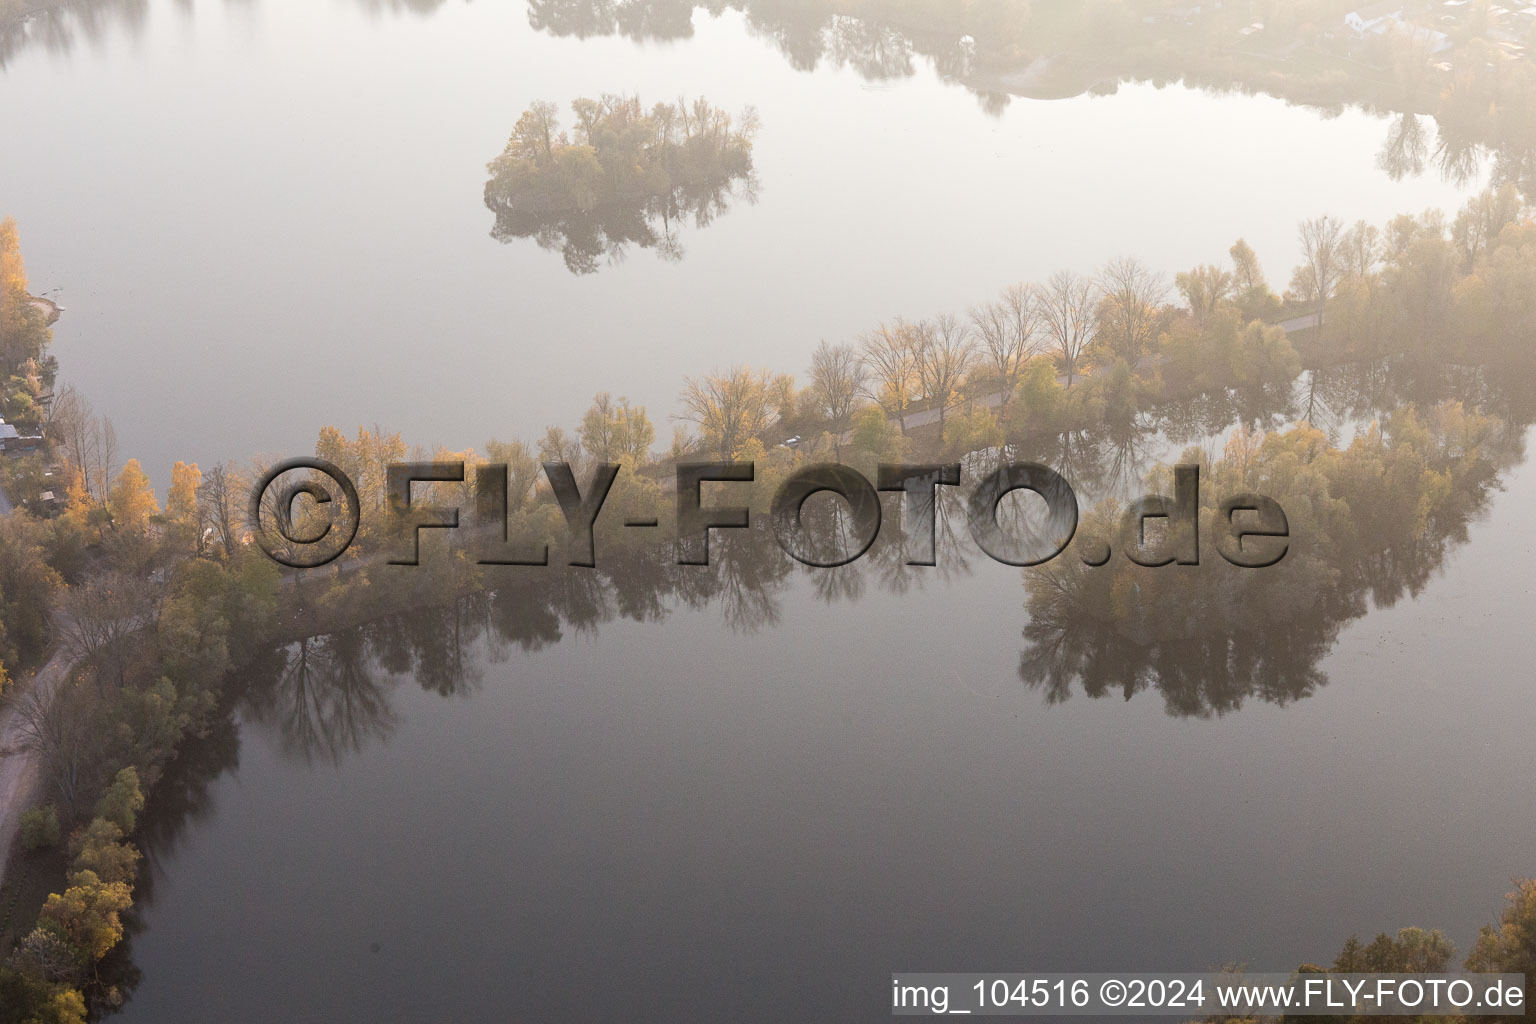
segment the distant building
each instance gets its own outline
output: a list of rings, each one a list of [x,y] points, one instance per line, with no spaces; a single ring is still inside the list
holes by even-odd
[[[1146,24],[1171,23],[1191,24],[1202,14],[1202,7],[1198,5],[1177,5],[1145,15],[1142,20]],[[1215,8],[1220,8],[1220,2],[1211,5]]]
[[[42,437],[33,435],[21,435],[15,426],[4,422],[0,417],[0,452],[7,456],[24,454],[38,450],[42,443]]]
[[[1441,54],[1454,48],[1454,42],[1447,33],[1423,25],[1407,23],[1398,26],[1398,31],[1407,35],[1432,56]]]
[[[1371,35],[1384,35],[1403,22],[1403,3],[1386,1],[1352,11],[1345,15],[1345,24],[1358,38],[1363,39]]]

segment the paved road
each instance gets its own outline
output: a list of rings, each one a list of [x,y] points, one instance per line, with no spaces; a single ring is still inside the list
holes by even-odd
[[[1278,326],[1288,334],[1296,333],[1300,331],[1312,329],[1319,324],[1319,315],[1315,312],[1280,322]]]
[[[39,775],[36,760],[25,748],[25,735],[20,715],[8,704],[0,707],[0,884],[3,886],[6,856],[19,828],[20,815],[33,804],[38,792]],[[72,668],[69,656],[61,650],[38,671],[31,681],[17,681],[17,693],[22,685],[34,687],[46,699],[51,699]]]

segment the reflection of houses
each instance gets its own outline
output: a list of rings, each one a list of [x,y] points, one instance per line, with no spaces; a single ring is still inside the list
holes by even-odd
[[[1145,15],[1142,20],[1145,24],[1172,23],[1192,25],[1202,12],[1202,7],[1198,5],[1176,5]],[[1217,3],[1213,6],[1220,7],[1221,3]]]
[[[1344,19],[1346,25],[1357,40],[1363,41],[1388,37],[1407,38],[1423,53],[1429,56],[1439,55],[1453,48],[1454,42],[1448,34],[1432,27],[1407,20],[1404,15],[1404,5],[1400,2],[1387,1],[1349,12]]]
[[[1519,43],[1528,38],[1531,31],[1536,25],[1536,6],[1523,5],[1513,9],[1495,4],[1488,9],[1488,34],[1495,42]]]
[[[1351,11],[1344,18],[1346,26],[1361,40],[1373,35],[1385,35],[1394,28],[1403,23],[1403,3],[1389,0],[1377,4]]]
[[[1402,24],[1399,31],[1412,39],[1421,51],[1432,56],[1440,54],[1452,49],[1454,44],[1449,35],[1444,32],[1416,24]]]

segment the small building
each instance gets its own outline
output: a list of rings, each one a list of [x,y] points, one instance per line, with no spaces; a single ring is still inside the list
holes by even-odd
[[[22,435],[15,426],[6,422],[0,417],[0,452],[7,456],[14,456],[30,453],[38,450],[42,444],[42,437],[33,435]]]
[[[1455,44],[1447,33],[1427,26],[1409,23],[1400,25],[1397,30],[1406,35],[1431,56],[1436,56],[1451,50]]]
[[[1403,3],[1385,0],[1377,4],[1351,11],[1345,15],[1344,22],[1357,38],[1363,39],[1371,35],[1384,35],[1403,21]]]

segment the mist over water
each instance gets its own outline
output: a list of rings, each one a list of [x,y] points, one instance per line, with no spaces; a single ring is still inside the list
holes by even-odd
[[[1266,96],[1213,95],[1181,86],[1121,85],[1113,95],[1013,101],[998,115],[915,57],[911,77],[874,80],[830,62],[801,73],[737,14],[695,15],[692,38],[667,42],[559,37],[532,29],[522,4],[445,4],[423,16],[350,2],[147,3],[58,53],[39,43],[16,51],[3,69],[6,131],[47,143],[0,153],[8,208],[26,228],[30,277],[69,309],[57,348],[67,380],[82,389],[159,483],[177,458],[208,463],[308,451],[320,426],[379,425],[416,443],[461,449],[570,422],[600,389],[647,406],[667,437],[683,377],[743,363],[803,375],[818,340],[845,341],[889,317],[960,313],[1010,284],[1131,255],[1168,274],[1222,258],[1243,235],[1278,285],[1300,259],[1295,223],[1325,213],[1379,224],[1403,211],[1458,208],[1482,178],[1457,186],[1432,171],[1395,182],[1376,165],[1391,120],[1351,109],[1331,117]],[[681,227],[676,263],[633,246],[624,262],[581,277],[532,241],[498,245],[483,195],[490,163],[532,101],[552,100],[569,126],[571,100],[607,92],[638,94],[645,105],[701,97],[731,114],[755,106],[757,202],[738,201],[705,228]]]

